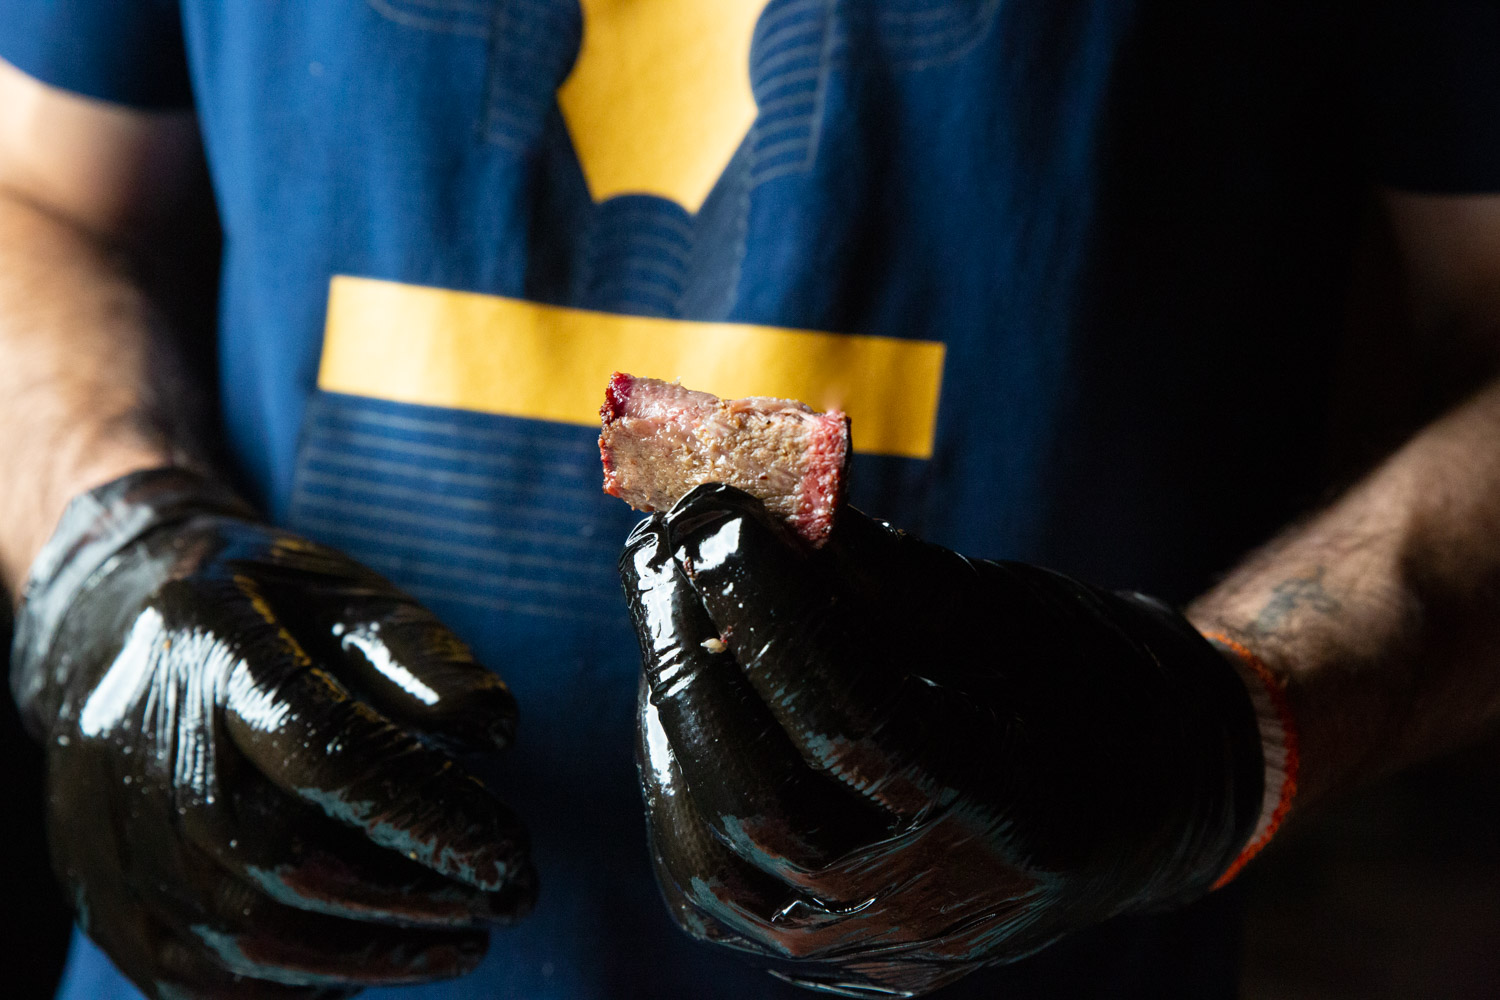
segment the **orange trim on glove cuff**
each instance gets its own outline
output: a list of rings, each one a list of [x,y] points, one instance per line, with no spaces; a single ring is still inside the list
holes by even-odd
[[[1234,653],[1242,664],[1257,716],[1266,767],[1266,785],[1261,814],[1255,829],[1245,847],[1212,887],[1217,889],[1233,880],[1241,871],[1271,840],[1285,821],[1296,795],[1300,761],[1298,732],[1283,681],[1271,672],[1261,659],[1244,645],[1221,633],[1205,633],[1205,637]]]

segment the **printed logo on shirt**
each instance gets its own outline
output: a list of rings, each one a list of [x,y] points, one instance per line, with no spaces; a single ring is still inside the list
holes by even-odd
[[[623,194],[649,194],[673,201],[692,213],[697,212],[755,120],[757,111],[748,71],[753,32],[769,0],[651,0],[580,0],[584,16],[581,47],[570,74],[557,91],[557,100],[594,200],[598,203]]]

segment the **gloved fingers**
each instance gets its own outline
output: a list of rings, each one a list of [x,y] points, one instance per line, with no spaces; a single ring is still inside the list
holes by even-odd
[[[501,678],[476,662],[467,646],[423,607],[402,600],[380,614],[379,606],[350,605],[343,620],[332,623],[330,632],[340,644],[343,656],[337,672],[394,721],[454,752],[488,752],[508,747],[515,735],[517,710],[514,697]]]
[[[842,958],[836,961],[785,963],[767,970],[777,978],[800,987],[822,993],[873,1000],[887,1000],[892,997],[911,997],[922,996],[966,976],[982,963],[951,964],[904,957],[895,957],[881,960],[869,960]]]
[[[474,969],[489,946],[486,929],[428,929],[382,926],[293,909],[271,899],[256,888],[221,874],[204,858],[183,873],[184,884],[159,889],[142,888],[159,919],[184,941],[228,974],[292,986],[368,986],[419,983],[460,976]],[[184,898],[193,900],[196,906],[183,906]]]
[[[224,725],[238,749],[272,784],[321,808],[330,817],[362,832],[374,843],[400,853],[434,871],[487,892],[530,889],[535,883],[525,831],[518,819],[477,780],[446,755],[426,745],[368,705],[356,699],[328,673],[312,666],[295,669],[256,663],[248,657],[235,666],[228,684]]]
[[[685,896],[680,886],[668,876],[658,856],[653,852],[653,870],[665,905],[672,918],[681,930],[696,940],[755,955],[764,955],[768,953],[766,949],[735,933],[702,911]]]
[[[430,870],[329,819],[320,809],[278,789],[256,771],[242,763],[226,775],[227,760],[221,764],[221,791],[215,805],[188,809],[179,819],[187,840],[233,877],[256,886],[272,898],[297,909],[371,922],[428,927],[467,927],[487,923],[511,923],[530,909],[534,886],[518,883],[498,892],[484,892]]]
[[[508,747],[515,733],[516,705],[510,690],[498,676],[476,662],[469,648],[432,614],[374,572],[327,548],[286,535],[277,539],[273,561],[279,573],[268,581],[267,594],[278,616],[308,652],[332,669],[346,685],[400,725],[454,752],[487,752]]]
[[[809,768],[717,638],[718,630],[708,619],[697,594],[668,550],[665,526],[655,518],[632,534],[621,561],[622,583],[629,594],[643,658],[640,726],[648,733],[661,733],[670,744],[686,785],[707,823],[735,852],[767,872],[793,881],[864,845],[884,838],[895,819],[835,780]]]
[[[638,759],[641,765],[651,855],[657,877],[672,914],[684,931],[703,940],[739,942],[745,950],[775,953],[774,944],[768,942],[769,919],[789,893],[786,887],[733,854],[704,824],[689,794],[685,792],[671,751],[660,732],[639,732]]]
[[[687,933],[723,943],[731,943],[742,950],[792,959],[814,958],[846,944],[848,908],[824,906],[744,861],[717,839],[692,806],[690,795],[662,796],[649,812],[650,844],[659,881],[674,917]]]
[[[648,724],[637,735],[652,860],[670,910],[684,931],[707,940],[723,941],[743,950],[789,958],[807,958],[840,942],[839,925],[845,916],[823,907],[804,907],[805,895],[742,859],[716,836],[702,817],[692,796],[684,791],[682,773],[663,733]]]
[[[670,813],[670,806],[661,801],[663,796],[670,793],[652,777],[647,777],[642,781],[648,819],[648,840],[653,872],[668,912],[680,929],[695,939],[754,954],[766,954],[766,948],[734,932],[702,910],[686,897],[679,881],[683,871],[668,869],[659,835],[656,817],[665,809]],[[646,733],[641,729],[638,733],[637,760],[644,776],[647,765],[647,751],[643,743]],[[671,823],[672,817],[664,813],[662,823]]]
[[[653,867],[668,911],[681,929],[694,939],[745,953],[771,975],[786,982],[827,993],[853,997],[887,998],[895,996],[915,996],[961,977],[966,968],[940,981],[931,981],[926,987],[910,989],[897,988],[895,983],[914,983],[911,969],[898,961],[841,963],[789,956],[784,951],[759,943],[732,930],[704,911],[685,895],[677,881],[669,875],[658,852],[653,851]]]
[[[175,933],[167,923],[135,904],[113,904],[107,900],[90,899],[88,910],[79,917],[90,937],[104,949],[121,972],[151,1000],[217,1000],[228,997],[249,1000],[336,1000],[353,995],[355,988],[295,986],[235,975],[210,958],[199,944]]]
[[[174,936],[163,939],[159,954],[159,978],[146,993],[157,1000],[187,1000],[191,998],[210,1000],[232,997],[236,1000],[339,1000],[356,994],[358,987],[295,986],[239,975],[229,972],[203,954],[200,949]]]
[[[934,751],[942,755],[963,696],[917,672],[925,662],[922,649],[906,648],[911,630],[896,609],[858,599],[829,570],[829,561],[802,549],[756,499],[729,487],[702,487],[689,494],[665,516],[674,555],[698,593],[702,606],[744,675],[805,759],[891,812],[908,819],[922,815],[949,790],[923,768]]]
[[[980,962],[986,954],[1002,953],[1020,940],[1045,932],[1046,913],[1056,887],[997,852],[978,816],[967,810],[946,813],[901,833],[861,855],[848,857],[822,873],[805,909],[810,916],[825,901],[871,900],[871,904],[852,912],[847,936],[862,956],[898,955],[902,962],[922,960]]]
[[[157,982],[194,985],[207,997],[239,994],[212,990],[233,975],[291,985],[330,985],[420,981],[461,973],[477,962],[488,936],[484,930],[391,927],[305,912],[274,901],[260,885],[232,876],[184,835],[178,825],[206,807],[196,803],[178,810],[171,795],[157,789],[133,798],[124,816],[111,816],[90,842],[73,841],[60,858],[62,874],[79,902],[79,922],[138,983]]]

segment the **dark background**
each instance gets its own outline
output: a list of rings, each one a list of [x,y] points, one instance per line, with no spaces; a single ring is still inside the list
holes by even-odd
[[[5,764],[4,794],[0,801],[5,816],[0,821],[0,893],[4,893],[0,913],[0,956],[4,956],[3,995],[10,1000],[50,997],[60,971],[68,936],[69,919],[61,892],[51,874],[41,820],[43,796],[43,758],[40,748],[24,735],[7,686],[0,703],[0,758]],[[7,622],[0,626],[4,677],[8,677],[9,628]]]
[[[1500,733],[1479,744],[1327,805],[1313,819],[1289,829],[1246,874],[1251,900],[1246,930],[1242,995],[1245,1000],[1474,1000],[1500,997]]]

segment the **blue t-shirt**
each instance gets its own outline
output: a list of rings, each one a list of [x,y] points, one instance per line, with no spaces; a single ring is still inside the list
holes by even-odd
[[[1500,106],[1496,79],[1464,76],[1465,58],[1419,58],[1498,36],[1495,15],[1456,3],[1395,33],[1363,35],[1317,4],[1104,0],[340,0],[271,4],[229,0],[0,0],[0,55],[40,78],[87,95],[144,107],[196,106],[225,233],[218,352],[224,429],[249,488],[277,522],[350,552],[425,600],[512,684],[523,710],[520,742],[491,779],[531,826],[544,890],[533,917],[496,937],[483,967],[459,982],[365,995],[398,998],[760,998],[799,996],[733,955],[692,943],[672,927],[651,881],[631,750],[637,659],[613,565],[633,514],[602,494],[590,414],[613,367],[731,394],[774,393],[847,408],[854,418],[853,500],[866,510],[973,555],[1021,559],[1183,601],[1309,501],[1350,239],[1363,181],[1376,174],[1412,186],[1466,190],[1500,179],[1500,148],[1431,108]],[[944,996],[1233,996],[1233,889],[1183,914],[1115,921],[1010,968],[975,975]],[[88,941],[77,941],[62,993],[68,1000],[135,996]],[[1429,88],[1398,85],[1435,61],[1448,68]]]

